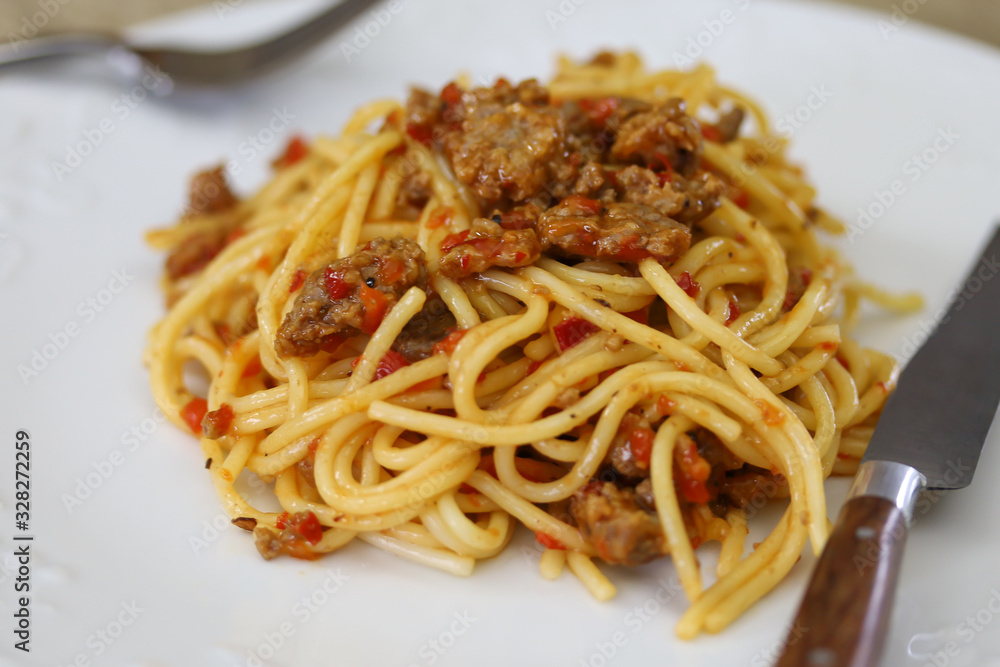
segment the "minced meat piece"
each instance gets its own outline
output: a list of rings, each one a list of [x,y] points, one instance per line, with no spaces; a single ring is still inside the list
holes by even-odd
[[[470,230],[446,237],[442,245],[443,254],[439,261],[439,266],[442,273],[453,278],[457,278],[485,271],[494,266],[516,268],[530,265],[539,259],[543,248],[534,230],[529,228],[519,229],[504,229],[501,225],[491,220],[481,218],[474,221]]]
[[[637,565],[649,562],[665,553],[665,539],[657,516],[639,506],[634,490],[630,488],[619,488],[610,482],[592,481],[574,494],[571,504],[571,513],[584,538],[606,562],[616,564]]]
[[[190,181],[188,211],[192,214],[215,214],[223,212],[235,206],[238,201],[229,188],[222,165],[217,167],[197,173]]]
[[[643,417],[633,412],[627,412],[623,418],[618,431],[610,446],[605,460],[610,463],[615,470],[622,475],[629,478],[645,478],[649,476],[649,469],[648,460],[638,460],[630,443],[631,433],[636,429],[650,429],[650,422]]]
[[[672,183],[668,181],[661,183],[660,175],[649,169],[633,165],[618,171],[615,176],[621,201],[630,203],[643,204],[654,208],[665,216],[673,218],[684,209],[685,195],[677,191]]]
[[[700,171],[689,178],[678,178],[674,187],[685,196],[682,209],[672,216],[675,220],[688,225],[692,225],[700,221],[709,215],[718,207],[720,198],[726,189],[724,183],[711,173],[706,171]]]
[[[201,271],[227,244],[230,231],[227,227],[220,226],[213,228],[191,233],[172,249],[166,260],[166,270],[169,280],[177,280],[183,277]]]
[[[685,113],[685,102],[680,98],[671,98],[661,105],[650,110],[637,113],[624,122],[618,132],[610,153],[617,161],[629,163],[638,163],[650,166],[667,161],[673,169],[685,176],[691,176],[698,166],[701,135],[699,124]]]
[[[533,82],[526,82],[513,89],[495,88],[474,90],[462,95],[457,116],[462,119],[460,125],[444,137],[443,148],[457,178],[489,203],[507,199],[516,202],[532,198],[559,183],[569,184],[574,179],[576,170],[569,158],[565,122],[561,113],[547,105],[547,91]]]
[[[688,228],[647,205],[634,203],[615,203],[605,207],[601,202],[573,195],[541,215],[537,225],[537,231],[543,244],[557,246],[568,254],[593,258],[632,262],[651,257],[661,261],[673,259],[686,252],[690,245],[691,233]]]
[[[740,107],[735,107],[723,114],[720,118],[716,126],[720,134],[720,142],[725,143],[730,142],[737,138],[741,124],[744,118],[744,110]]]
[[[418,170],[406,176],[402,181],[395,201],[396,213],[401,219],[416,220],[432,195],[432,178],[426,171]]]
[[[434,294],[425,303],[421,311],[414,316],[402,330],[393,343],[392,349],[400,354],[411,363],[431,356],[435,344],[445,338],[457,324],[456,319],[440,297]]]
[[[591,161],[585,164],[581,170],[578,178],[573,187],[573,194],[581,195],[587,197],[595,197],[606,184],[605,172],[603,166],[596,162]]]
[[[292,308],[285,317],[276,337],[275,349],[281,358],[310,356],[341,342],[343,336],[360,332],[372,333],[386,312],[390,310],[408,288],[426,281],[426,269],[422,249],[413,241],[397,237],[391,240],[376,238],[350,256],[340,259],[312,272],[305,281]]]
[[[215,220],[208,229],[199,224],[199,230],[192,232],[172,249],[166,260],[166,267],[168,278],[174,280],[199,272],[227,245],[230,235],[239,224],[228,215]],[[239,202],[229,189],[223,168],[220,166],[197,173],[190,181],[186,218],[203,214],[212,215],[222,214],[234,207]]]

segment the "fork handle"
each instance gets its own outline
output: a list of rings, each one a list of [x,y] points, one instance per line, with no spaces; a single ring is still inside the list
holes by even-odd
[[[48,58],[103,53],[121,45],[120,40],[108,35],[90,34],[86,35],[67,33],[42,36],[24,40],[17,40],[0,46],[0,66]]]

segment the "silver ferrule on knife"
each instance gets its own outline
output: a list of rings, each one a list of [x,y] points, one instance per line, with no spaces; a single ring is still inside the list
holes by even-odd
[[[912,522],[913,514],[918,496],[927,487],[927,481],[924,475],[911,466],[898,462],[879,460],[868,460],[860,464],[854,481],[849,492],[847,500],[862,496],[876,496],[892,501],[903,513],[909,526]]]

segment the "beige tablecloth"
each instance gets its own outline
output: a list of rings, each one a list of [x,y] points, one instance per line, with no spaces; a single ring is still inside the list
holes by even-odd
[[[211,4],[213,0],[153,0],[134,2],[115,0],[2,0],[3,12],[0,16],[0,33],[3,41],[9,41],[15,36],[28,38],[40,33],[65,30],[116,29],[136,22],[192,7]],[[1000,3],[995,0],[840,0],[848,4],[876,9],[891,15],[895,13],[897,20],[911,19],[934,25],[981,40],[1000,47]]]

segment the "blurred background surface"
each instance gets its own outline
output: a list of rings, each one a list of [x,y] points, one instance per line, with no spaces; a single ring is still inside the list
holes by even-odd
[[[145,0],[138,2],[115,0],[1,0],[4,8],[0,18],[0,41],[6,42],[29,26],[38,26],[40,33],[70,30],[113,30],[139,22],[186,9],[222,3],[232,6],[256,0]],[[880,11],[890,16],[895,13],[898,19],[912,19],[971,37],[995,46],[1000,46],[1000,3],[996,0],[840,0],[841,3]]]

